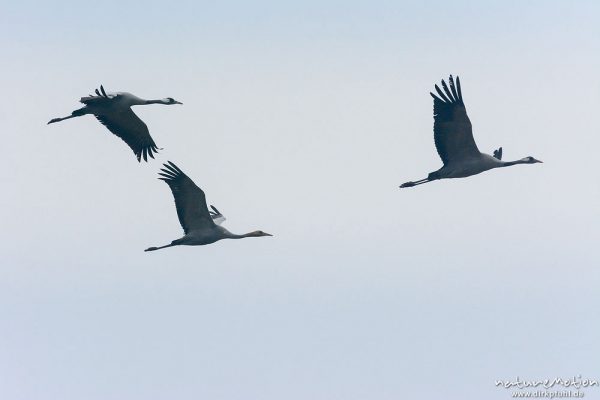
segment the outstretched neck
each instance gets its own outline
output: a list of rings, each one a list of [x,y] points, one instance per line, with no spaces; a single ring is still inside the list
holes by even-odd
[[[258,230],[243,234],[235,234],[230,232],[226,229],[220,226],[218,226],[219,232],[220,230],[219,236],[224,239],[241,239],[250,237],[254,237],[273,236],[269,234],[262,231]]]
[[[528,164],[529,162],[525,159],[519,159],[521,160],[509,161],[503,162],[501,166],[504,167],[520,164]]]
[[[235,234],[228,231],[226,231],[223,227],[224,232],[224,236],[225,238],[234,239],[239,239],[251,237],[272,236],[261,231],[253,231],[248,233],[242,234]]]
[[[168,104],[162,99],[155,99],[151,100],[145,100],[145,103],[143,104]]]
[[[226,237],[230,239],[240,239],[254,236],[253,233],[254,232],[250,232],[245,234],[235,234],[228,232],[227,236]]]

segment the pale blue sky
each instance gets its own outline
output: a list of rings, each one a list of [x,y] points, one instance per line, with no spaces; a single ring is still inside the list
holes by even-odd
[[[296,2],[60,2],[2,2],[0,17],[0,121],[3,147],[0,208],[0,397],[13,400],[306,399],[509,399],[509,392],[494,387],[494,380],[581,375],[600,379],[598,306],[600,217],[598,168],[600,85],[600,4],[594,1],[560,2]],[[463,94],[479,148],[489,152],[503,145],[505,160],[532,155],[546,163],[493,171],[467,179],[433,183],[409,190],[397,189],[403,181],[420,178],[441,165],[433,144],[430,89],[450,73],[461,76]],[[145,247],[167,243],[181,235],[169,188],[155,177],[161,161],[173,160],[206,191],[208,199],[227,216],[226,227],[237,233],[261,228],[276,237],[143,253]],[[150,98],[173,97],[185,105],[136,107],[162,151],[157,161],[139,165],[130,150],[89,116],[46,127],[47,120],[78,108],[77,99],[100,85]],[[585,398],[600,398],[600,388],[587,390]]]

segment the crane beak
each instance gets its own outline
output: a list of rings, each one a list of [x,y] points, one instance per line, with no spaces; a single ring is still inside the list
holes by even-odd
[[[176,101],[173,103],[182,105],[184,104],[178,101]]]
[[[271,237],[274,235],[270,234],[269,234],[265,232],[264,235],[265,236],[271,236]]]
[[[539,160],[535,160],[539,163],[543,163],[543,161]]]

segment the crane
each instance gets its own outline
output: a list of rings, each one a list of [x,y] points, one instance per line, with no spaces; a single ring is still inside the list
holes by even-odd
[[[130,93],[124,92],[107,93],[101,84],[100,89],[95,90],[96,95],[90,95],[79,99],[85,106],[72,112],[69,116],[51,119],[48,124],[59,122],[64,120],[89,114],[93,114],[109,131],[123,140],[133,151],[140,162],[142,157],[147,161],[147,156],[154,158],[153,154],[159,150],[149,132],[147,125],[132,111],[131,107],[136,105],[159,104],[170,105],[183,104],[171,98],[148,100],[142,99]]]
[[[159,173],[159,179],[165,181],[169,186],[174,197],[178,217],[185,234],[181,238],[174,240],[169,244],[163,246],[146,248],[145,251],[153,251],[179,245],[186,245],[190,246],[210,244],[223,239],[240,239],[250,237],[260,237],[272,235],[259,230],[240,235],[232,233],[220,225],[225,219],[221,213],[213,206],[211,206],[212,212],[208,210],[205,194],[197,185],[172,162],[168,160]]]
[[[480,152],[473,138],[472,127],[464,105],[459,77],[457,75],[455,84],[451,74],[449,80],[450,89],[442,79],[441,83],[444,91],[442,91],[436,83],[435,88],[438,96],[430,92],[434,100],[434,140],[437,151],[444,164],[439,170],[429,173],[427,178],[416,181],[410,181],[403,184],[399,188],[411,187],[440,179],[460,178],[475,175],[488,170],[501,167],[506,167],[519,164],[543,163],[531,156],[514,161],[502,161],[502,147],[495,151],[493,156]]]

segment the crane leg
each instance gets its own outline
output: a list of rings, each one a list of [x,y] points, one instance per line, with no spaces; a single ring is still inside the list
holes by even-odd
[[[144,250],[145,252],[158,250],[161,249],[173,246],[175,245],[173,243],[162,246],[158,247],[150,247]]]
[[[411,181],[404,183],[401,186],[400,184],[400,188],[404,188],[411,187],[429,182],[433,181],[428,178],[427,178],[416,181]]]
[[[58,118],[54,118],[46,124],[50,124],[62,121],[68,119],[81,116],[86,114],[88,113],[86,107],[83,107],[83,108],[73,111],[72,114],[66,117]]]

